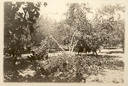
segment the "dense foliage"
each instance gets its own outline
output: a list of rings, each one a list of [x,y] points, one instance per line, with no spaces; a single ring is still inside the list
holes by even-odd
[[[24,82],[84,82],[88,81],[89,77],[93,75],[97,76],[98,74],[100,75],[104,75],[104,69],[118,70],[122,70],[124,69],[124,65],[123,61],[115,60],[114,57],[110,56],[96,56],[98,57],[92,56],[85,56],[87,55],[81,56],[71,56],[70,58],[65,56],[66,55],[58,55],[60,56],[55,56],[50,58],[46,60],[30,62],[31,61],[27,60],[20,61],[21,63],[16,66],[15,65],[16,72],[12,72],[15,70],[10,70],[11,68],[11,63],[7,66],[6,64],[5,67],[8,67],[9,65],[9,68],[5,70],[8,75],[5,74],[5,81],[11,81],[15,82],[19,81]],[[9,59],[5,61],[6,62],[8,62]],[[13,73],[15,74],[12,74]]]
[[[24,53],[21,51],[24,51],[24,47],[32,46],[34,44],[33,41],[35,37],[34,35],[36,30],[36,27],[35,29],[34,25],[36,22],[37,18],[39,18],[40,12],[39,14],[40,6],[41,3],[24,2],[18,2],[14,3],[10,2],[5,2],[4,5],[4,27],[5,25],[4,30],[4,41],[5,53],[8,52],[10,52],[14,57],[14,53],[16,53],[15,54],[19,52],[20,54]],[[14,50],[15,52],[13,52]]]

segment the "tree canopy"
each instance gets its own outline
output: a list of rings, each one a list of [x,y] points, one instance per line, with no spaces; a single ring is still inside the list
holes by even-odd
[[[5,2],[4,5],[4,42],[5,48],[7,48],[14,51],[14,50],[18,51],[17,50],[21,51],[19,52],[23,51],[24,46],[27,46],[31,44],[34,44],[33,41],[35,37],[34,34],[35,36],[36,28],[33,26],[37,23],[36,22],[40,15],[40,7],[41,3],[39,2],[40,3],[26,2],[15,2],[17,3],[9,2]],[[15,49],[14,49],[13,45],[14,46],[15,46]],[[13,46],[11,47],[12,44]]]

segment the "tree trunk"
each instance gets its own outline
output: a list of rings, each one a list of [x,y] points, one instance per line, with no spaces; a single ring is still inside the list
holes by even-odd
[[[51,36],[50,36],[57,44],[63,51],[64,53],[65,51],[61,45]]]
[[[73,46],[73,41],[77,30],[75,30],[71,39],[71,42],[69,46],[69,51],[73,51],[73,47],[72,44]]]

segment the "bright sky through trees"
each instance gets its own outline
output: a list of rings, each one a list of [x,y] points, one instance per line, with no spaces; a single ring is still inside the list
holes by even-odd
[[[54,20],[59,21],[62,19],[65,19],[64,13],[66,12],[68,8],[67,4],[70,3],[89,3],[89,7],[93,8],[92,9],[92,12],[95,13],[95,11],[97,8],[101,8],[104,4],[113,4],[111,5],[118,3],[123,3],[121,4],[125,5],[124,2],[125,4],[124,0],[116,1],[118,0],[90,0],[92,1],[88,0],[89,1],[85,0],[87,1],[83,0],[81,1],[71,0],[73,1],[70,0],[44,0],[45,3],[45,1],[49,4],[45,7],[43,5],[41,8],[41,13],[44,17],[45,16],[49,17]],[[88,19],[93,19],[94,16],[93,15],[95,14],[89,13],[87,16]],[[114,16],[118,16],[118,12],[117,15]],[[122,14],[123,15],[122,18],[125,16]]]

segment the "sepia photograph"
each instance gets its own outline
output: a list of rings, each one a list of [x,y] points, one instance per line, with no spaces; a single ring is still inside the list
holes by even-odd
[[[123,84],[125,80],[125,53],[126,49],[125,48],[126,44],[125,43],[125,23],[126,5],[124,1],[118,0],[85,0],[81,2],[77,2],[69,0],[70,1],[64,0],[58,0],[50,1],[52,0],[32,1],[22,1],[4,1],[3,4],[3,65],[3,83],[64,83],[92,83],[90,84],[97,83],[102,84],[106,83],[111,84]]]

